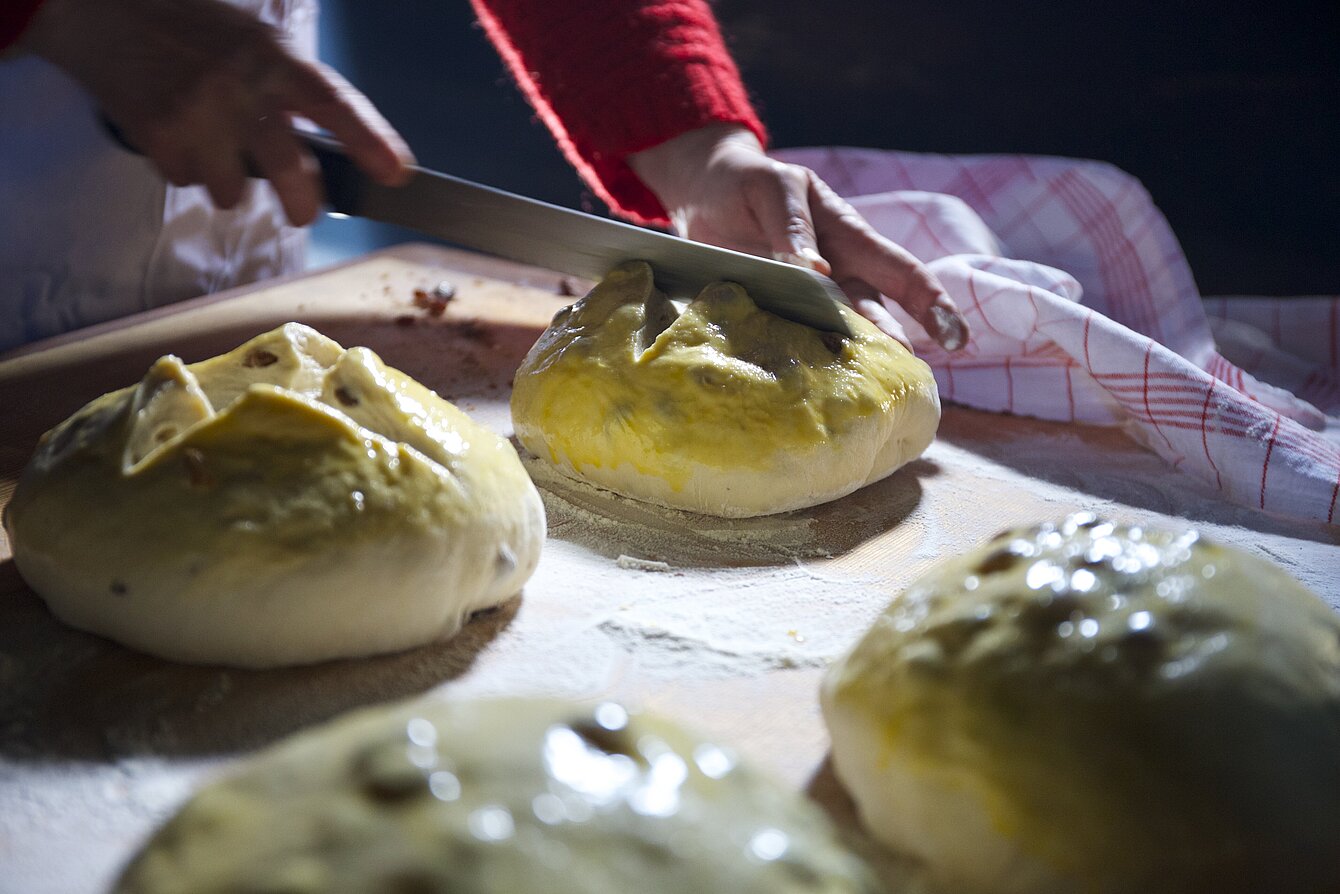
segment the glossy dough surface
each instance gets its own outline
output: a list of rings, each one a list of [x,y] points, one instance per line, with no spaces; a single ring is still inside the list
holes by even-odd
[[[921,454],[932,441],[941,411],[929,367],[854,312],[843,309],[855,336],[847,339],[785,320],[758,308],[739,285],[714,283],[681,310],[654,287],[650,267],[639,261],[618,267],[579,302],[559,313],[524,361],[515,378],[511,412],[518,437],[528,450],[568,475],[643,501],[720,516],[745,518],[828,502],[884,477]]]
[[[176,660],[258,667],[301,663],[405,649],[456,632],[471,612],[500,603],[518,591],[537,563],[544,536],[543,505],[511,445],[364,348],[347,350],[308,327],[290,323],[219,357],[188,365],[170,355],[159,359],[138,385],[100,397],[44,436],[23,474],[5,519],[19,573],[64,621],[141,650]]]
[[[282,743],[248,763],[239,773],[198,793],[151,841],[126,871],[116,890],[125,894],[207,894],[242,891],[282,891],[286,894],[429,892],[584,894],[676,894],[717,891],[741,894],[874,894],[868,869],[841,847],[821,810],[739,763],[734,753],[652,717],[629,714],[615,703],[584,706],[555,701],[499,700],[472,702],[427,702],[363,711]]]
[[[826,678],[821,699],[834,743],[834,764],[871,834],[925,862],[942,889],[969,892],[1122,892],[1323,891],[1340,876],[1340,618],[1318,598],[1275,566],[1250,555],[1204,541],[1195,534],[1122,527],[1079,514],[1060,524],[1015,531],[941,565],[912,584]]]

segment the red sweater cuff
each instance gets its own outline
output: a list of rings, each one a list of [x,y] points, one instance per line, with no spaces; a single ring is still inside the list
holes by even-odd
[[[626,163],[627,156],[711,123],[737,123],[749,128],[764,142],[767,138],[706,0],[589,0],[580,4],[526,0],[471,0],[483,27],[540,118],[552,132],[561,150],[599,197],[617,213],[640,223],[668,223],[665,208]]]
[[[19,38],[27,28],[44,0],[5,0],[0,6],[0,51],[10,48]]]

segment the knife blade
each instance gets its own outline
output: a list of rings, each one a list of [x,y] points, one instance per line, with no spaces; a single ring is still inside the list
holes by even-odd
[[[691,299],[708,283],[724,280],[741,284],[760,307],[785,318],[819,329],[848,336],[852,333],[837,304],[847,302],[839,287],[831,279],[808,269],[710,245],[557,206],[417,166],[407,184],[392,188],[375,183],[358,169],[337,142],[318,134],[300,133],[319,162],[329,204],[336,212],[405,227],[481,252],[597,281],[622,262],[641,259],[652,266],[657,287],[673,298]]]

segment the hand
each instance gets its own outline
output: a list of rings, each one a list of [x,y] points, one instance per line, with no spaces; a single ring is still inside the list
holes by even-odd
[[[46,0],[22,41],[25,47],[65,70],[91,92],[104,114],[177,186],[204,183],[216,205],[227,209],[239,203],[246,189],[245,163],[249,159],[273,186],[290,222],[300,226],[315,219],[322,195],[316,162],[290,132],[293,114],[306,117],[342,141],[354,161],[377,181],[393,186],[407,179],[412,156],[401,138],[363,95],[330,68],[296,57],[273,28],[220,0]]]
[[[751,131],[740,126],[721,124],[692,131],[629,157],[629,164],[667,209],[676,230],[688,238],[808,267],[835,278],[856,309],[891,336],[908,345],[906,333],[880,302],[881,293],[901,306],[946,350],[960,349],[968,338],[967,323],[933,275],[909,252],[878,234],[863,217],[808,168],[770,160]]]

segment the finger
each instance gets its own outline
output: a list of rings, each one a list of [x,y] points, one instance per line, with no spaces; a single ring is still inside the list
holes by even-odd
[[[291,120],[285,114],[271,114],[262,120],[250,142],[249,153],[258,173],[268,180],[279,199],[288,220],[295,226],[304,226],[312,222],[318,214],[322,193],[317,164],[310,153],[305,150],[291,132]]]
[[[235,207],[246,191],[247,183],[241,147],[248,124],[244,95],[229,77],[213,76],[204,81],[193,91],[192,100],[160,124],[160,147],[171,147],[180,167],[174,172],[173,182],[201,183],[206,187],[214,204],[219,208],[228,209]]]
[[[752,171],[744,186],[750,206],[775,259],[815,270],[826,275],[832,270],[819,251],[809,205],[808,173],[806,169],[772,161],[768,166]]]
[[[914,349],[902,326],[881,303],[878,290],[863,281],[856,279],[844,279],[839,281],[839,285],[850,300],[854,309],[887,335],[899,342],[910,351]]]
[[[866,282],[903,308],[923,327],[931,338],[947,350],[957,350],[965,344],[969,336],[968,326],[955,304],[932,273],[906,250],[877,233],[856,210],[838,196],[819,177],[811,177],[811,193],[817,231],[821,234],[825,252],[843,275]]]
[[[177,187],[183,187],[199,182],[186,147],[171,130],[160,127],[146,128],[142,136],[138,136],[129,129],[122,127],[123,132],[132,145],[136,146],[168,182]]]
[[[239,134],[228,127],[226,122],[211,120],[198,120],[189,131],[190,143],[186,153],[190,161],[188,167],[206,188],[216,206],[223,209],[232,209],[240,201],[246,188],[246,177],[243,160],[238,140]]]
[[[375,180],[385,185],[400,185],[408,179],[414,158],[405,142],[367,98],[335,71],[319,63],[300,62],[290,59],[280,84],[278,100],[283,107],[306,117],[329,131],[343,143],[351,159]]]
[[[196,148],[193,153],[194,167],[216,206],[222,209],[232,209],[239,203],[246,189],[247,179],[241,154],[235,145],[207,144]]]
[[[200,182],[198,177],[193,168],[193,163],[184,149],[145,150],[145,154],[168,182],[177,187],[185,187]]]
[[[914,350],[904,328],[889,312],[878,299],[863,299],[855,303],[855,309],[884,333],[900,343],[910,351]]]

